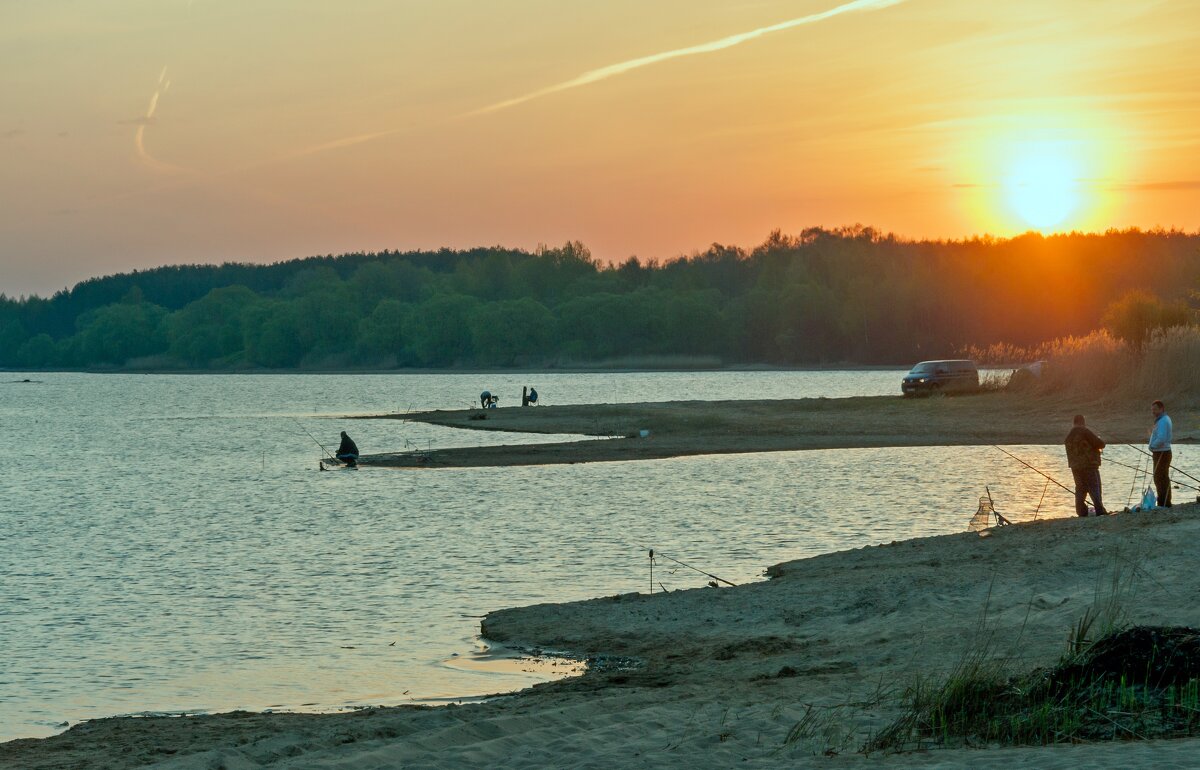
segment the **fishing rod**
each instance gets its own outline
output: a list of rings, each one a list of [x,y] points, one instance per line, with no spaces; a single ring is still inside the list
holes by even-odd
[[[336,459],[332,453],[309,431],[301,424],[297,418],[291,417],[292,421],[296,423],[304,433],[308,435],[311,440],[318,445],[329,458],[336,461]]]
[[[997,445],[991,444],[990,446],[1000,451],[1011,458],[1042,476],[1059,487],[1067,493],[1074,495],[1074,491],[1063,484],[1056,479],[1025,461],[1008,451]]]
[[[1122,467],[1133,470],[1139,473],[1149,473],[1140,467],[1133,466],[1114,460],[1110,458],[1106,458],[1105,462]],[[1193,490],[1200,491],[1200,487],[1199,487],[1176,480],[1175,483],[1180,486]],[[1180,471],[1181,474],[1186,476],[1188,475]]]
[[[985,489],[991,511],[996,517],[998,522],[1002,525],[1010,525],[1012,522],[995,510],[994,501],[990,492],[990,487],[985,485]]]
[[[1182,475],[1200,484],[1200,479],[1193,476],[1180,469],[1172,463],[1170,468],[1177,471]],[[1125,445],[1149,457],[1153,458],[1153,454],[1135,445],[1129,444]]]
[[[723,583],[732,587],[736,587],[735,583],[724,579],[682,561],[669,556],[652,548],[648,549],[642,546],[636,546],[643,551],[647,551],[651,560],[656,556],[660,557],[674,563],[703,575],[721,583]]]

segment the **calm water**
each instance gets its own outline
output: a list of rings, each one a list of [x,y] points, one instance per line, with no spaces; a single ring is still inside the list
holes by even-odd
[[[365,452],[396,450],[409,444],[443,446],[547,440],[382,421],[346,421],[336,416],[468,405],[484,387],[518,404],[521,384],[536,385],[545,403],[893,394],[902,371],[615,374],[188,376],[0,373],[0,431],[11,448],[0,492],[0,739],[50,734],[82,719],[124,713],[276,708],[317,709],[449,699],[519,688],[547,675],[488,663],[477,638],[479,615],[501,607],[646,590],[648,546],[736,582],[756,580],[770,564],[823,552],[964,529],[987,483],[1001,510],[1018,518],[1032,515],[1045,481],[988,447],[818,451],[507,469],[316,472],[319,451],[305,429],[332,445],[346,428]],[[1065,480],[1069,477],[1059,447],[1024,447],[1013,451]],[[1110,505],[1124,504],[1133,472],[1109,468],[1106,477]],[[707,580],[696,573],[658,569],[655,577],[670,589],[700,586]],[[1071,499],[1050,486],[1041,515],[1067,515]],[[1134,463],[1131,449],[1112,457]],[[11,384],[27,375],[39,383]]]

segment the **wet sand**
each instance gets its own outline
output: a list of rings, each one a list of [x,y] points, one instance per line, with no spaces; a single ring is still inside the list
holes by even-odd
[[[1200,570],[1196,570],[1195,543],[1200,541],[1200,507],[1188,504],[1166,512],[1048,521],[898,542],[793,561],[770,568],[768,581],[731,588],[704,588],[651,595],[630,594],[564,604],[547,604],[493,612],[482,621],[486,636],[515,645],[627,656],[641,661],[635,669],[608,668],[482,703],[454,707],[377,709],[338,715],[234,714],[180,718],[110,719],[84,724],[51,739],[0,744],[0,768],[127,768],[149,766],[179,770],[283,768],[510,767],[648,768],[653,767],[991,767],[1191,767],[1200,753],[1200,740],[1124,741],[1043,748],[940,749],[888,756],[856,754],[857,747],[899,713],[901,693],[920,678],[946,673],[964,654],[989,640],[996,655],[1015,653],[1023,669],[1053,663],[1065,650],[1070,628],[1090,608],[1115,594],[1130,623],[1200,626]]]
[[[1070,429],[1073,414],[1083,412],[1092,428],[1109,443],[1145,443],[1150,427],[1148,405],[1103,400],[1082,404],[1074,400],[1007,393],[989,393],[971,396],[923,398],[877,397],[751,401],[690,401],[460,410],[381,415],[376,418],[409,420],[469,430],[618,437],[571,442],[444,449],[364,455],[361,465],[395,467],[483,467],[658,459],[690,455],[847,448],[1002,444],[1059,444]],[[1195,425],[1200,411],[1173,412],[1177,443],[1188,442],[1187,426]]]

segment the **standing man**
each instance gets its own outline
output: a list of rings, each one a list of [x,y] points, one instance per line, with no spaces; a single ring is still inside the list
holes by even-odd
[[[1166,414],[1164,402],[1155,399],[1152,403],[1152,414],[1155,420],[1149,441],[1154,467],[1153,475],[1159,507],[1172,507],[1169,472],[1173,457],[1171,445],[1173,428],[1171,418]]]
[[[1077,516],[1087,517],[1086,495],[1090,494],[1095,507],[1096,515],[1108,515],[1102,503],[1102,489],[1100,472],[1101,458],[1101,450],[1107,445],[1096,434],[1085,426],[1085,419],[1083,415],[1075,415],[1073,419],[1073,427],[1064,441],[1069,465],[1073,474],[1075,486],[1075,504]]]

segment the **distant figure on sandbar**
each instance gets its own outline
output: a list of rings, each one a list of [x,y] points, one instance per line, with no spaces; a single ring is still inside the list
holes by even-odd
[[[1171,418],[1166,413],[1164,403],[1160,400],[1154,400],[1151,409],[1154,420],[1149,445],[1153,460],[1153,474],[1158,506],[1169,508],[1173,506],[1169,473],[1173,457],[1171,444],[1173,429]]]
[[[492,395],[487,389],[480,394],[480,398],[481,408],[488,408]]]
[[[355,442],[350,438],[346,432],[341,431],[341,442],[336,453],[335,457],[349,467],[356,467],[359,456],[359,451]]]
[[[1102,503],[1102,487],[1100,471],[1101,461],[1101,451],[1107,444],[1085,425],[1084,415],[1075,415],[1073,419],[1073,427],[1064,442],[1069,465],[1073,474],[1075,487],[1075,506],[1077,515],[1085,518],[1088,514],[1086,498],[1089,493],[1095,506],[1096,515],[1108,515]]]
[[[523,387],[522,392],[522,406],[528,406],[536,404],[538,397],[536,389],[529,387]]]
[[[536,389],[531,386],[529,389],[528,400],[528,405],[536,405],[539,397]]]
[[[494,409],[498,407],[498,396],[490,395],[485,408]]]

